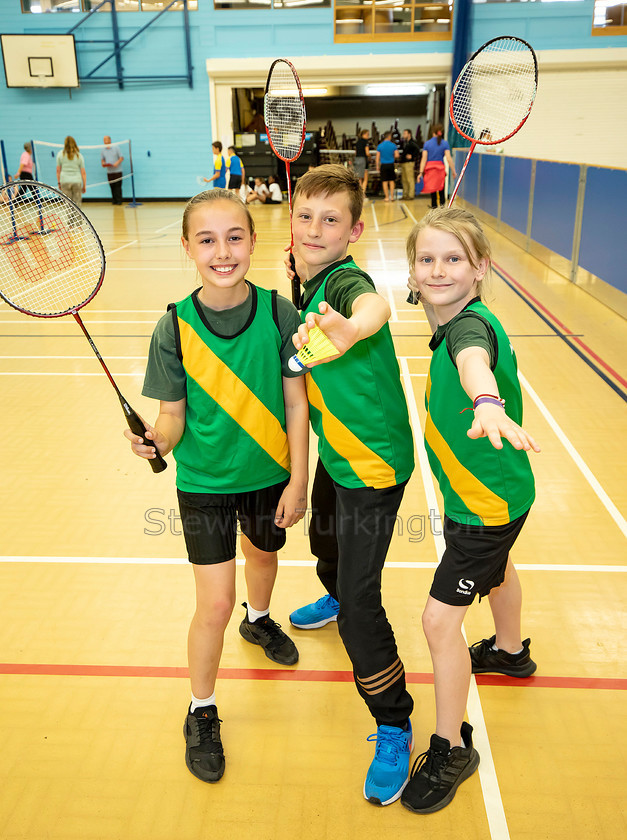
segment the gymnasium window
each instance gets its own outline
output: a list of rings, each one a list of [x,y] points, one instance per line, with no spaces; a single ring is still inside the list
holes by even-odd
[[[96,8],[102,0],[22,0],[22,12],[36,14],[58,12],[86,12]],[[115,8],[117,12],[132,11],[145,11],[158,12],[163,10],[172,0],[115,0]],[[177,0],[168,11],[183,11],[183,0]],[[187,6],[190,11],[197,10],[199,0],[188,0]],[[106,3],[97,11],[106,12],[111,11],[111,3]]]
[[[451,36],[454,2],[450,0],[446,3],[420,2],[416,0],[335,0],[334,30],[335,41],[342,43],[353,42],[400,41],[425,40],[450,40]]]
[[[596,0],[593,14],[592,35],[627,35],[627,3],[617,3],[613,0]]]
[[[223,10],[227,9],[232,10],[269,9],[288,9],[330,7],[332,0],[214,0],[214,5],[215,9]]]

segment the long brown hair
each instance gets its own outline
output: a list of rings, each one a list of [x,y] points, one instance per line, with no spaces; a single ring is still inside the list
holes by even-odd
[[[79,154],[79,148],[75,140],[72,136],[66,136],[64,144],[63,152],[66,157],[71,160],[74,156]]]

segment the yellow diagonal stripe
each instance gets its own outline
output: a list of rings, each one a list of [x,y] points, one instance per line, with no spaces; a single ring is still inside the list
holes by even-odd
[[[290,468],[289,452],[286,434],[279,421],[259,399],[213,351],[206,345],[189,324],[179,318],[179,326],[184,362],[187,372],[210,397],[280,465],[286,469]]]
[[[324,436],[337,453],[348,462],[355,473],[366,486],[381,488],[393,486],[397,483],[395,470],[376,453],[368,447],[335,416],[330,412],[325,403],[320,390],[310,374],[306,374],[307,392],[310,404],[321,412]]]
[[[481,482],[461,464],[445,440],[435,426],[429,413],[425,425],[425,439],[439,461],[455,493],[461,498],[468,509],[479,516],[484,524],[493,526],[505,524],[510,521],[507,502],[498,496]]]

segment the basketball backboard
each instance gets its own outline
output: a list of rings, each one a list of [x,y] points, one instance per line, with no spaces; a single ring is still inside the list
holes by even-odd
[[[76,52],[74,36],[70,34],[33,35],[27,34],[1,34],[0,39],[7,87],[33,88],[52,87],[70,88],[79,86]]]

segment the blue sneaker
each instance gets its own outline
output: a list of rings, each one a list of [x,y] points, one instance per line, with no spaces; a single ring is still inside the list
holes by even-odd
[[[316,629],[321,627],[332,621],[337,621],[337,617],[339,610],[339,604],[331,595],[327,594],[311,604],[301,607],[290,614],[289,618],[292,625],[300,629]]]
[[[409,763],[410,755],[413,749],[413,733],[410,721],[407,731],[394,727],[383,725],[378,727],[377,733],[369,736],[367,740],[376,740],[375,755],[367,774],[364,786],[364,797],[370,802],[376,805],[385,806],[399,799],[408,782],[409,774]]]

